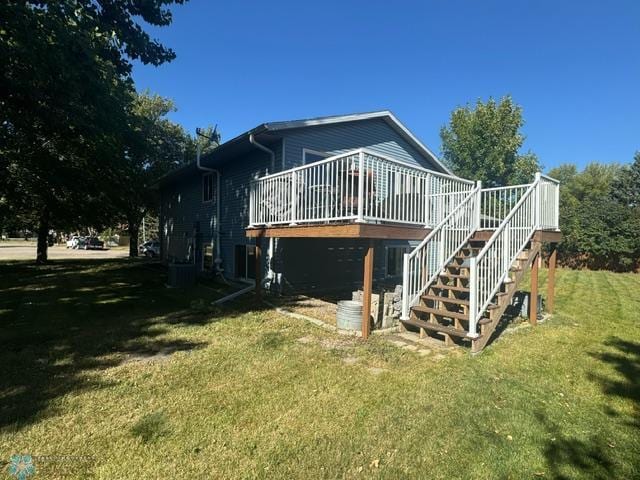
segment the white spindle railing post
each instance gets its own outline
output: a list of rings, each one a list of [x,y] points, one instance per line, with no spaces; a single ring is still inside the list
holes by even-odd
[[[541,195],[541,187],[542,189],[541,180],[541,173],[537,172],[535,175],[535,182],[536,186],[534,192],[534,207],[535,205],[534,213],[534,225],[536,230],[540,228],[540,212],[542,196]]]
[[[481,229],[481,211],[482,189],[482,182],[478,180],[476,185],[477,193],[475,199],[475,207],[474,211],[475,215],[475,230]]]
[[[430,195],[431,197],[431,188],[432,176],[429,172],[426,176],[426,186],[425,211],[425,215],[424,222],[426,227],[434,226],[435,224],[431,218],[431,214],[430,210],[431,202]]]
[[[504,271],[508,271],[510,268],[510,264],[511,256],[510,252],[511,240],[511,230],[509,224],[504,228],[503,241],[503,253],[501,261],[503,266],[502,269]]]
[[[295,170],[291,174],[291,225],[296,225],[297,213],[297,175]]]
[[[364,160],[364,152],[360,150],[358,161],[358,197],[357,222],[364,222],[364,201],[365,197],[364,192],[365,181]]]
[[[448,230],[444,227],[441,231],[438,255],[437,264],[439,265],[443,265],[444,267],[445,251],[445,244]]]
[[[256,184],[251,182],[250,186],[249,207],[249,227],[253,227],[255,223],[255,217],[254,219],[255,213],[254,203],[255,201],[255,188]],[[216,218],[216,222],[220,221],[218,220],[220,219]]]
[[[474,338],[478,336],[477,329],[478,289],[477,261],[477,257],[470,257],[470,279],[469,284],[470,288],[469,307],[469,331],[468,336]]]
[[[554,213],[555,217],[554,219],[554,223],[556,230],[559,230],[559,209],[560,191],[560,187],[559,183],[555,184],[555,188],[554,189],[555,193],[554,204],[555,202],[554,209]]]
[[[402,301],[402,320],[409,320],[409,274],[410,276],[409,267],[409,254],[405,252],[403,259],[403,278]]]

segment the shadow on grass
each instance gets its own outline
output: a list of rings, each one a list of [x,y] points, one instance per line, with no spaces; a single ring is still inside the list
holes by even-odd
[[[55,400],[71,392],[108,387],[107,383],[92,373],[133,360],[165,357],[175,352],[200,348],[207,344],[187,338],[177,338],[175,325],[200,325],[244,313],[256,307],[255,302],[245,302],[230,311],[196,307],[204,301],[212,301],[210,289],[165,289],[166,271],[143,261],[119,260],[85,260],[78,261],[61,261],[40,267],[25,263],[0,264],[0,416],[0,428],[20,429],[45,415],[55,414]]]
[[[608,352],[592,353],[593,357],[611,366],[617,373],[617,377],[608,377],[600,375],[594,375],[590,378],[601,385],[604,393],[610,396],[618,397],[633,402],[635,415],[631,418],[624,420],[628,425],[640,429],[640,342],[634,342],[615,337],[611,337],[605,341],[604,345],[610,348]],[[613,417],[619,417],[620,413],[609,407],[606,412]]]
[[[620,478],[621,474],[612,459],[611,453],[616,446],[612,441],[601,434],[595,434],[586,439],[571,438],[564,435],[559,427],[552,422],[542,413],[536,413],[537,418],[554,440],[546,442],[545,455],[551,471],[551,478],[567,479],[576,477],[570,473],[578,472],[587,478],[600,479]],[[632,403],[634,413],[629,418],[620,418],[624,415],[608,405],[604,410],[607,415],[620,419],[629,426],[635,429],[640,428],[640,343],[613,337],[603,342],[608,351],[589,354],[595,359],[613,368],[615,375],[591,375],[590,379],[598,383],[606,395],[612,399],[616,397]],[[640,455],[636,454],[634,459],[637,465],[640,461]]]
[[[551,437],[544,446],[544,454],[550,469],[549,478],[565,480],[576,478],[576,472],[581,477],[602,480],[616,478],[614,464],[610,459],[607,452],[610,448],[605,440],[597,435],[593,435],[587,440],[578,439],[565,436],[558,425],[554,424],[544,413],[537,412],[536,417]]]

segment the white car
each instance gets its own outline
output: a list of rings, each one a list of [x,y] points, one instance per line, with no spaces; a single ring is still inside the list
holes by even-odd
[[[74,249],[77,248],[79,241],[80,236],[74,235],[66,241],[66,248],[70,248]]]

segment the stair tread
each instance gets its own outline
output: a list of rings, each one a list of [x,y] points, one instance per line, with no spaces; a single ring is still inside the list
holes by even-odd
[[[463,320],[468,320],[468,315],[463,313],[445,310],[441,310],[419,305],[417,305],[412,307],[412,311],[416,312],[434,314],[434,315]]]
[[[448,285],[436,284],[435,285],[431,285],[430,288],[433,288],[441,290],[449,290],[461,292],[468,292],[471,290],[467,287],[460,287],[452,285]]]
[[[443,273],[439,273],[441,274],[438,276],[444,277],[458,279],[469,279],[469,275],[458,274],[454,274],[447,272]]]
[[[423,295],[420,297],[424,300],[440,301],[445,303],[449,303],[468,306],[470,301],[467,299],[460,299],[441,296],[433,295]]]
[[[456,336],[462,338],[467,338],[468,332],[465,330],[460,330],[453,327],[445,326],[434,323],[428,322],[418,319],[413,319],[409,320],[403,320],[403,323],[411,325],[422,328],[428,330],[438,332],[445,333],[452,336]]]

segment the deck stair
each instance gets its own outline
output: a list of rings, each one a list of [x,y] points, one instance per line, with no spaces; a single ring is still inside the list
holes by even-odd
[[[427,292],[420,296],[419,303],[411,307],[410,319],[403,320],[403,325],[419,329],[421,337],[429,334],[443,339],[446,345],[452,345],[458,341],[471,341],[473,351],[480,351],[491,337],[523,278],[525,272],[540,249],[540,243],[530,241],[512,265],[506,278],[485,312],[478,320],[480,331],[476,338],[469,337],[469,302],[470,260],[486,242],[472,239],[463,246],[446,266],[435,282],[427,288]]]
[[[533,234],[546,228],[557,228],[557,211],[550,207],[557,196],[557,182],[538,173],[533,183],[519,186],[482,189],[480,184],[410,253],[405,255],[404,264],[402,326],[419,330],[421,336],[431,335],[443,338],[447,346],[457,342],[471,343],[472,352],[478,352],[486,346],[515,294],[528,268],[540,257],[541,244]]]

